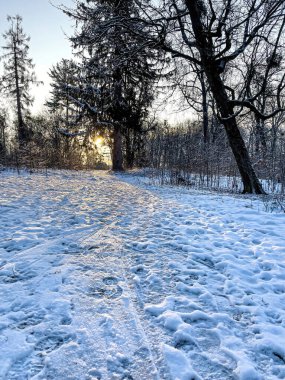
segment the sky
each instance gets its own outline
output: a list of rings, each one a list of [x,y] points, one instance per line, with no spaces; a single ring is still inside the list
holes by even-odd
[[[49,0],[0,0],[0,46],[2,47],[5,43],[1,34],[9,29],[9,25],[6,19],[8,15],[12,16],[19,14],[23,19],[23,28],[26,34],[31,37],[30,44],[30,57],[35,65],[35,70],[38,80],[43,81],[45,84],[31,90],[35,99],[33,110],[35,112],[40,111],[45,100],[49,94],[49,79],[48,72],[52,65],[64,58],[71,58],[71,47],[66,35],[72,35],[72,21],[64,14],[60,10],[53,6]],[[68,6],[72,6],[73,0],[51,0],[54,5],[62,4]]]
[[[34,112],[40,112],[46,99],[49,97],[50,85],[49,87],[50,80],[48,73],[51,67],[63,58],[72,58],[72,50],[67,37],[73,34],[73,21],[68,18],[63,12],[55,7],[59,5],[63,5],[73,7],[75,1],[71,0],[0,0],[0,48],[6,43],[3,39],[2,34],[9,29],[9,24],[6,19],[8,15],[12,16],[19,14],[23,19],[23,28],[25,33],[31,38],[30,43],[30,57],[35,65],[35,70],[38,80],[43,81],[44,85],[32,88],[32,94],[35,100],[32,110]],[[160,111],[156,115],[162,119],[166,119],[173,123],[185,120],[189,115],[189,111],[183,112],[178,112],[174,110],[173,105],[167,105],[164,107],[159,107]],[[163,102],[159,101],[160,106]],[[2,54],[0,49],[0,55]]]

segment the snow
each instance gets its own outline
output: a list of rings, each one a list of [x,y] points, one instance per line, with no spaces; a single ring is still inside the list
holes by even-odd
[[[55,171],[44,174],[15,173],[2,171],[0,178],[0,379],[15,380],[35,379],[142,380],[162,379],[191,380],[250,380],[285,379],[285,264],[284,213],[268,213],[259,197],[242,197],[163,186],[154,186],[138,175],[112,175],[101,172],[79,172]]]

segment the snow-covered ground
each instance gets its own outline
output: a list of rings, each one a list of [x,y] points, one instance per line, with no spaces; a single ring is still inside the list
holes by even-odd
[[[285,379],[285,215],[281,213],[264,213],[262,201],[255,199],[148,185],[137,176],[77,172],[52,172],[47,176],[40,174],[17,174],[2,172],[0,179],[0,379],[11,380],[39,379],[74,380],[132,380],[175,379],[252,380]]]

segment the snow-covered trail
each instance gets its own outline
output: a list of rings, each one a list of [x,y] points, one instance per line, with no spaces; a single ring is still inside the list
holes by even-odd
[[[222,379],[239,379],[248,380],[285,378],[285,264],[284,215],[264,213],[260,201],[146,186],[135,177],[129,176],[116,177],[101,173],[56,172],[48,176],[1,174],[0,195],[0,378],[10,380],[33,379],[121,379],[147,380],[158,379]]]

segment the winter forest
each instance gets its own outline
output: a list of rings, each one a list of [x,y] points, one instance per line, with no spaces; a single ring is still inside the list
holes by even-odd
[[[268,380],[285,379],[285,239],[285,0],[60,0],[10,0],[10,5],[0,4],[0,191],[0,380],[124,380]],[[45,51],[40,64],[33,52]],[[49,25],[44,33],[41,25]]]
[[[155,168],[163,181],[186,184],[197,183],[218,187],[222,177],[231,177],[228,185],[232,190],[241,189],[237,184],[241,178],[244,193],[265,193],[259,180],[265,180],[268,191],[284,191],[285,176],[284,159],[284,64],[283,60],[284,28],[284,1],[218,1],[213,3],[209,0],[192,5],[187,2],[111,1],[76,1],[71,8],[61,5],[59,10],[72,20],[75,29],[67,42],[72,45],[74,58],[68,59],[63,57],[49,69],[50,93],[42,111],[37,114],[31,113],[30,108],[33,100],[30,94],[31,85],[41,86],[40,78],[36,78],[29,47],[32,42],[23,29],[21,16],[9,16],[10,28],[5,32],[2,57],[1,97],[10,99],[13,110],[12,120],[8,121],[5,106],[1,107],[1,165],[37,168],[99,169],[108,167],[110,158],[102,157],[102,149],[97,149],[103,140],[112,159],[112,170],[137,167]],[[184,119],[174,125],[156,115],[160,103],[168,102],[173,112],[184,111]]]

